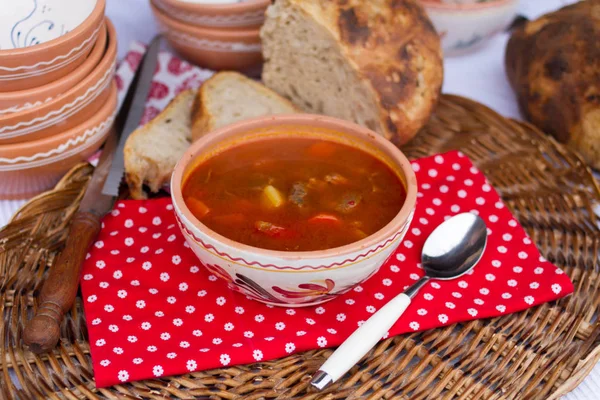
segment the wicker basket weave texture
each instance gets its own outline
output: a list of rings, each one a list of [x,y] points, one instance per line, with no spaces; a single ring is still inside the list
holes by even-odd
[[[575,284],[575,293],[559,301],[491,320],[479,320],[434,330],[391,338],[383,341],[339,383],[321,394],[309,390],[310,377],[332,350],[312,351],[265,363],[225,368],[98,389],[94,385],[85,320],[80,297],[62,325],[62,343],[50,354],[39,357],[24,348],[21,341],[23,327],[35,307],[33,296],[41,287],[45,273],[52,264],[66,237],[69,221],[76,209],[92,169],[88,164],[79,165],[63,178],[54,190],[38,196],[23,207],[0,233],[0,291],[3,323],[0,327],[3,340],[0,374],[0,399],[193,399],[534,399],[555,399],[574,388],[600,359],[600,323],[597,319],[600,297],[599,231],[593,208],[600,201],[600,190],[592,175],[579,158],[528,125],[507,120],[481,105],[463,98],[445,95],[429,123],[413,142],[402,148],[409,157],[415,158],[459,148],[483,171],[542,252],[544,256],[567,272]]]

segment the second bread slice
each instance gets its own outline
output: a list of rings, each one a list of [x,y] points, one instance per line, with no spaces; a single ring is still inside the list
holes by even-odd
[[[217,73],[203,84],[198,92],[194,109],[192,133],[192,139],[196,140],[212,130],[243,120],[266,115],[293,113],[301,112],[291,102],[259,83],[252,80],[239,73],[226,71]]]

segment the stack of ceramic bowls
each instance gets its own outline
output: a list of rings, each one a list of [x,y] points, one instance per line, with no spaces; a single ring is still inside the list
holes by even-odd
[[[205,68],[216,70],[228,69],[248,72],[260,65],[262,61],[259,30],[264,20],[264,13],[271,0],[151,0],[151,6],[160,30],[174,49],[191,62]]]
[[[419,0],[427,12],[441,38],[444,55],[456,55],[467,53],[480,47],[495,35],[508,27],[517,14],[519,0]]]
[[[0,199],[16,199],[29,197],[52,187],[71,167],[88,158],[99,149],[108,134],[115,116],[117,100],[117,91],[114,79],[117,43],[115,29],[109,20],[104,17],[105,0],[58,0],[30,1],[0,0],[0,110]]]

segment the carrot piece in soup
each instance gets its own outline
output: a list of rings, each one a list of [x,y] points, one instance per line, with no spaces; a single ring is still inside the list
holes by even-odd
[[[322,158],[326,158],[332,156],[336,150],[336,146],[332,142],[320,141],[315,143],[308,147],[308,154],[313,155],[311,156]]]
[[[210,211],[209,207],[203,202],[193,197],[188,197],[187,200],[187,204],[194,216],[200,219],[206,216]]]
[[[238,211],[241,213],[249,213],[255,210],[257,206],[252,202],[249,200],[241,198],[242,199],[236,199],[236,200],[232,202],[232,207],[233,211]]]
[[[307,221],[310,223],[325,223],[340,224],[342,221],[334,215],[325,213],[321,213],[312,217]]]
[[[269,222],[260,221],[255,222],[255,226],[258,231],[267,235],[267,236],[274,237],[288,238],[294,236],[294,232],[286,228],[273,224]]]
[[[212,220],[216,223],[224,224],[229,225],[239,225],[243,224],[246,220],[246,216],[243,214],[239,213],[235,213],[233,214],[221,215],[213,217]]]
[[[268,207],[273,208],[278,208],[282,206],[285,202],[285,200],[281,193],[272,185],[267,185],[263,190],[263,196],[264,202]]]

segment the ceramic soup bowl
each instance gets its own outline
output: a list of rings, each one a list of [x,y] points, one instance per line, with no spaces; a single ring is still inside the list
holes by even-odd
[[[200,260],[210,272],[226,281],[230,288],[263,303],[281,306],[307,306],[322,303],[350,290],[376,273],[403,240],[412,219],[416,200],[417,188],[416,178],[406,157],[392,144],[374,132],[352,123],[329,117],[305,114],[264,117],[241,122],[216,130],[192,144],[175,168],[171,183],[171,194],[179,226],[187,242]],[[359,148],[383,161],[399,176],[405,186],[407,195],[405,202],[395,218],[379,231],[359,241],[340,247],[319,251],[291,252],[267,250],[246,245],[235,242],[211,230],[194,217],[184,202],[182,195],[182,185],[197,165],[226,149],[246,143],[276,137],[294,137],[298,136],[329,140]]]
[[[443,50],[446,56],[458,55],[476,50],[494,36],[508,27],[517,13],[519,0],[489,0],[481,2],[466,0],[459,2],[439,0],[419,0],[427,13],[440,36]]]
[[[52,82],[68,74],[84,62],[91,50],[102,28],[104,18],[105,0],[0,0],[0,86],[4,92],[29,89]]]

